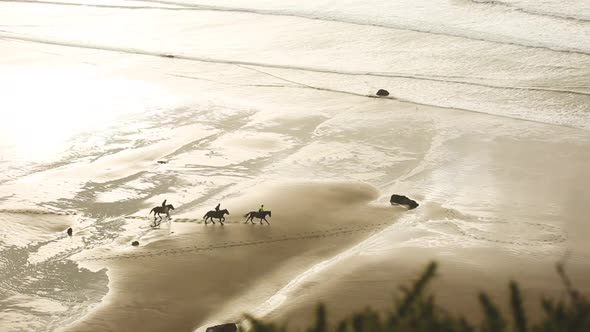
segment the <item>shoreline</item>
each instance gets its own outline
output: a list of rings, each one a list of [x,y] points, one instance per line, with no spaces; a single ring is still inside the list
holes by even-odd
[[[169,10],[100,8],[29,3],[0,3],[2,27],[0,51],[9,55],[0,61],[1,109],[8,111],[0,134],[0,166],[5,172],[0,190],[1,222],[10,232],[0,245],[0,263],[10,267],[1,285],[0,309],[7,308],[8,328],[51,326],[90,309],[62,331],[114,330],[185,331],[252,312],[264,313],[268,319],[291,319],[307,315],[319,300],[327,302],[337,317],[367,304],[386,309],[394,289],[415,277],[429,260],[439,260],[442,275],[433,288],[447,306],[476,316],[473,293],[484,287],[502,298],[508,279],[514,278],[530,289],[528,301],[542,291],[559,293],[552,264],[570,251],[571,280],[582,290],[588,289],[589,262],[590,166],[590,115],[590,55],[539,49],[533,43],[572,49],[589,27],[480,4],[438,3],[416,6],[410,2],[350,3],[330,9],[315,7],[317,19],[283,16],[290,11],[277,4],[253,2],[245,6],[253,11],[260,6],[280,16],[204,10]],[[152,231],[146,212],[166,199],[175,205],[174,222]],[[432,26],[440,31],[421,32],[331,21],[372,18],[384,24]],[[263,205],[274,212],[269,225],[242,225],[242,214]],[[226,226],[202,224],[202,213],[220,203],[231,212]],[[78,212],[77,217],[9,213],[20,206]],[[412,212],[388,205],[390,194],[404,194],[422,204]],[[388,89],[391,98],[368,98],[379,89]],[[74,225],[74,237],[67,238],[61,228]],[[520,45],[498,44],[499,39],[525,42]],[[100,302],[89,309],[88,302],[106,293]],[[510,26],[546,29],[509,31]],[[301,13],[300,3],[293,3],[292,11]]]
[[[143,303],[141,308],[149,308],[167,317],[178,315],[177,311],[200,308],[208,313],[171,321],[162,317],[156,322],[142,315],[142,323],[134,319],[134,315],[121,303],[141,301],[154,302],[138,293],[148,293],[157,298],[171,298],[171,293],[178,295],[187,292],[204,296],[210,301],[224,303],[226,299],[218,299],[225,293],[236,299],[247,289],[229,285],[230,293],[218,287],[211,295],[211,286],[218,284],[218,279],[229,281],[227,274],[244,276],[232,281],[256,287],[266,274],[283,273],[282,281],[276,280],[272,283],[277,287],[295,272],[279,272],[279,267],[289,263],[297,266],[295,270],[303,268],[312,262],[317,261],[338,253],[344,248],[350,246],[350,239],[362,239],[383,225],[356,221],[350,214],[360,210],[380,218],[388,219],[400,214],[404,210],[395,207],[369,208],[364,204],[376,198],[374,189],[366,185],[355,183],[304,182],[298,184],[292,182],[277,186],[291,193],[278,200],[265,193],[266,201],[273,207],[288,207],[290,200],[296,197],[302,201],[301,206],[294,212],[271,219],[271,226],[229,224],[225,226],[189,224],[175,225],[175,234],[150,243],[143,250],[150,251],[149,247],[154,247],[157,255],[164,254],[163,258],[152,256],[138,256],[150,261],[149,267],[131,266],[129,259],[116,259],[105,262],[81,262],[83,266],[89,264],[92,269],[107,267],[109,271],[109,292],[100,304],[91,312],[63,330],[68,331],[88,331],[106,327],[124,330],[141,324],[144,330],[175,329],[184,330],[196,328],[195,324],[209,315],[215,315],[215,310],[211,310],[205,300],[195,299],[195,304],[185,298],[185,303],[177,304],[168,303],[177,310],[168,309],[160,303],[165,300],[158,300],[156,304]],[[314,199],[322,202],[329,215],[337,214],[340,218],[330,217],[328,224],[321,224],[319,217],[307,214]],[[216,271],[211,277],[194,276],[200,285],[194,285],[182,276],[206,267]],[[192,248],[184,248],[183,243],[196,241],[225,242],[219,247],[207,246],[197,252]],[[151,275],[156,279],[174,279],[177,286],[164,285],[158,280],[138,280],[139,286],[127,279]],[[288,221],[298,220],[302,214],[311,220],[295,225],[288,225]],[[262,259],[262,263],[248,262],[251,256]],[[210,266],[207,262],[213,259],[225,262]],[[196,269],[185,265],[189,261],[200,266]],[[234,205],[247,205],[239,197]],[[252,238],[252,245],[248,246],[244,236]],[[291,241],[282,241],[286,234],[291,234]],[[128,313],[119,318],[121,309]],[[165,287],[166,291],[158,290],[157,287]],[[263,285],[267,292],[273,290]],[[255,297],[259,299],[259,294],[249,294]],[[242,234],[245,227],[248,234]],[[201,237],[207,233],[208,239]],[[258,266],[254,272],[252,265]],[[219,265],[232,265],[227,268]],[[270,248],[272,255],[268,257]]]

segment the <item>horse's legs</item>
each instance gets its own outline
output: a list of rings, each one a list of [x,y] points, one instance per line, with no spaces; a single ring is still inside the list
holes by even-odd
[[[269,226],[270,224],[266,218],[264,217],[263,218],[264,220]]]

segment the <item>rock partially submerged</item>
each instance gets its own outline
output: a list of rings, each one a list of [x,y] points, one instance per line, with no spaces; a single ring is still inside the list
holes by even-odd
[[[139,246],[139,242],[138,241],[134,241],[130,244],[133,246]]]
[[[67,232],[68,236],[72,236],[73,232],[73,230],[71,227],[67,229]]]
[[[389,92],[388,91],[383,89],[379,89],[376,94],[378,96],[389,96]]]
[[[218,325],[214,326],[211,326],[206,329],[206,332],[236,332],[237,330],[238,329],[236,324],[234,323],[227,323],[225,324]]]
[[[393,194],[391,197],[390,202],[393,205],[402,205],[406,206],[409,210],[414,209],[420,205],[415,201],[411,199],[406,196],[402,195]]]
[[[168,162],[163,160],[159,160],[158,162],[157,160],[157,163],[162,164],[167,164]]]

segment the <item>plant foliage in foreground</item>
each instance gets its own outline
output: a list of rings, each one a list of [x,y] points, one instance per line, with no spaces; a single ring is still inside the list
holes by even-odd
[[[520,289],[516,282],[510,282],[510,317],[505,317],[486,293],[479,293],[479,300],[484,319],[478,324],[472,324],[463,316],[449,313],[442,307],[435,303],[434,296],[426,294],[426,288],[435,275],[437,263],[430,263],[418,279],[409,287],[401,287],[402,298],[396,301],[393,309],[388,312],[378,312],[370,308],[355,314],[335,324],[329,324],[325,306],[320,304],[317,309],[315,323],[304,332],[379,332],[383,331],[400,332],[511,332],[590,332],[590,303],[587,297],[574,289],[564,270],[562,263],[557,264],[557,271],[565,287],[566,296],[559,300],[542,298],[543,317],[534,323],[528,321],[526,312],[524,308]],[[286,324],[278,325],[262,321],[248,316],[247,318],[252,326],[251,332],[287,332]]]

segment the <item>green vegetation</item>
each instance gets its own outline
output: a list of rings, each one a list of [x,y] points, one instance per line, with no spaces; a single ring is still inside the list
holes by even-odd
[[[388,312],[381,313],[369,308],[354,314],[350,317],[334,324],[329,324],[325,306],[320,304],[317,309],[315,321],[305,332],[432,332],[585,332],[590,332],[590,303],[587,297],[575,290],[565,272],[562,263],[557,264],[557,271],[564,285],[566,296],[559,300],[542,298],[541,303],[544,314],[540,319],[534,322],[530,322],[523,306],[521,292],[516,282],[510,282],[510,317],[505,317],[486,293],[480,293],[479,300],[484,317],[478,325],[470,322],[463,316],[449,313],[441,306],[435,303],[435,297],[426,293],[426,288],[435,275],[437,267],[435,263],[431,263],[417,280],[409,287],[401,287],[401,299],[397,299],[393,309]],[[252,332],[287,332],[287,326],[257,320],[251,317],[246,318],[252,323]]]

